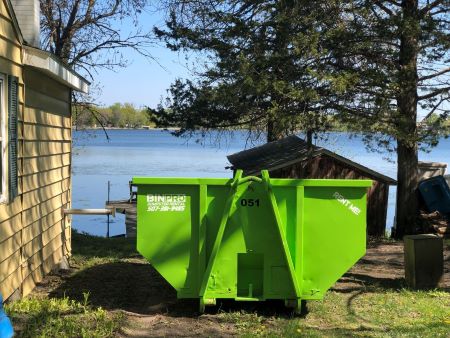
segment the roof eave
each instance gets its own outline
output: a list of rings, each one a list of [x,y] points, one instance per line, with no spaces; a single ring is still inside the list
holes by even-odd
[[[23,46],[24,54],[23,61],[24,65],[38,69],[57,81],[62,84],[74,90],[84,93],[88,93],[89,91],[90,82],[74,71],[50,53],[39,49],[28,46]]]

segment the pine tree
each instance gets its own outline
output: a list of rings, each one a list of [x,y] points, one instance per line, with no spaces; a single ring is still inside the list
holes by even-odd
[[[401,238],[406,234],[415,233],[416,219],[418,212],[417,184],[418,152],[419,147],[435,146],[444,132],[442,123],[448,118],[450,93],[450,19],[450,1],[438,1],[397,0],[376,1],[359,0],[347,2],[343,5],[341,15],[347,19],[342,29],[333,31],[336,41],[332,48],[336,62],[334,67],[336,71],[351,74],[356,81],[347,94],[351,101],[341,100],[338,106],[339,116],[366,131],[367,139],[378,141],[378,146],[383,145],[390,146],[393,139],[397,155],[398,177],[395,238]],[[427,115],[423,122],[417,122],[418,108]],[[430,123],[432,114],[440,116]]]
[[[190,1],[180,2],[168,1],[170,12],[166,29],[155,29],[156,34],[173,50],[185,50],[201,52],[206,57],[206,65],[199,69],[196,81],[177,81],[170,87],[170,94],[165,106],[160,106],[155,115],[157,125],[181,127],[179,135],[201,129],[212,129],[236,127],[245,127],[257,132],[267,131],[267,140],[272,141],[300,130],[319,131],[329,127],[328,117],[334,96],[345,91],[346,75],[340,73],[331,78],[322,66],[321,58],[326,57],[327,51],[321,49],[322,40],[328,37],[321,32],[336,24],[330,15],[335,9],[335,3],[327,1],[268,1],[230,0],[204,2]]]

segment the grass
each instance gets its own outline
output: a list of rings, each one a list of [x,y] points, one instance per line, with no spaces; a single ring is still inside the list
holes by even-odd
[[[124,316],[119,313],[110,313],[99,307],[93,307],[89,305],[89,294],[85,294],[85,302],[77,302],[66,297],[62,298],[44,298],[32,297],[23,299],[6,305],[6,310],[13,322],[19,337],[43,337],[110,337],[121,328],[124,321]]]
[[[354,294],[334,292],[328,292],[324,300],[320,302],[309,302],[309,314],[304,318],[280,318],[275,316],[271,318],[260,317],[253,313],[224,313],[220,315],[226,320],[235,322],[241,335],[245,337],[263,336],[268,337],[449,337],[450,327],[450,294],[441,291],[417,292],[405,290],[379,290]]]
[[[238,335],[244,337],[449,337],[450,327],[450,293],[438,290],[424,291],[413,291],[405,289],[386,289],[372,284],[355,290],[331,291],[327,293],[323,301],[308,302],[309,313],[304,317],[295,317],[283,309],[268,310],[263,306],[242,310],[245,306],[232,309],[216,310],[209,314],[196,317],[199,325],[232,326]],[[102,302],[102,294],[93,288],[91,293],[78,290],[78,297],[64,295],[51,296],[35,294],[27,298],[6,305],[6,311],[11,317],[19,337],[107,337],[116,336],[124,326],[138,325],[121,310],[127,310],[120,302],[122,298],[118,297],[109,309],[106,302]],[[73,253],[71,264],[77,267],[73,275],[66,278],[78,283],[100,266],[104,267],[103,273],[112,266],[134,263],[139,257],[135,250],[135,241],[124,238],[107,239],[83,235],[74,232],[72,241]],[[171,311],[160,313],[167,321],[181,321],[181,327],[186,327],[186,332],[179,332],[187,337],[191,333],[187,319],[195,314],[195,308],[175,315]],[[73,294],[70,285],[80,285],[65,283],[67,295]],[[120,281],[111,288],[122,294]],[[140,290],[136,290],[136,297],[148,297]],[[148,275],[143,270],[143,274],[135,279]],[[151,333],[151,328],[146,328],[147,332]],[[448,239],[445,244],[450,246]]]
[[[65,296],[57,298],[51,298],[35,295],[5,305],[5,309],[12,320],[18,337],[112,337],[124,324],[125,316],[119,312],[107,311],[101,307],[90,304],[90,293],[84,292],[82,301],[71,299]],[[119,261],[123,259],[137,255],[133,241],[125,238],[115,238],[108,240],[104,238],[84,235],[73,231],[72,238],[73,257],[71,259],[71,265],[78,268],[76,275],[87,268],[100,264]]]

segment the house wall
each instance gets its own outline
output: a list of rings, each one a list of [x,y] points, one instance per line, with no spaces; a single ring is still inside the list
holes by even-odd
[[[355,168],[328,156],[322,155],[314,158],[308,161],[301,162],[276,170],[270,172],[270,176],[276,178],[301,178],[324,179],[370,179],[374,180],[373,186],[368,190],[367,197],[367,231],[368,235],[377,237],[384,236],[386,227],[386,221],[388,202],[388,195],[389,185],[376,179],[375,177],[371,177]]]
[[[70,90],[44,75],[22,66],[21,45],[4,1],[0,0],[0,72],[19,77],[18,154],[19,196],[11,203],[0,204],[0,291],[6,300],[12,295],[25,296],[30,292],[37,282],[70,252],[70,224],[64,224],[62,209],[70,204],[71,127],[70,106]]]
[[[28,294],[34,287],[64,256],[68,256],[70,252],[70,223],[66,222],[63,215],[63,209],[69,207],[71,198],[71,127],[70,104],[70,89],[59,84],[45,75],[25,66],[24,71],[24,81],[26,85],[25,106],[25,111],[23,123],[23,143],[21,173],[21,182],[23,205],[23,218],[22,244],[26,263],[22,265],[23,295]]]

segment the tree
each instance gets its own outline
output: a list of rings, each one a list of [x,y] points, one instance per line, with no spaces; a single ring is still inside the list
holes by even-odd
[[[450,52],[450,2],[445,0],[426,1],[410,0],[392,0],[378,1],[357,0],[344,3],[341,14],[348,19],[342,29],[333,31],[336,41],[332,48],[335,62],[335,69],[354,75],[357,80],[351,90],[350,101],[341,100],[338,107],[341,118],[356,124],[362,124],[371,139],[377,139],[380,144],[389,145],[389,138],[394,139],[397,154],[398,176],[395,238],[402,238],[404,234],[414,233],[418,211],[417,189],[418,147],[436,146],[439,137],[443,135],[443,122],[448,118],[450,94]],[[418,108],[426,113],[426,119],[419,124],[417,120]],[[432,120],[428,118],[434,115],[440,116]]]
[[[150,58],[149,48],[152,44],[152,33],[144,31],[138,22],[138,15],[148,7],[148,0],[40,0],[41,18],[41,44],[43,48],[51,52],[76,71],[94,81],[94,74],[100,68],[113,69],[126,66],[129,61],[123,57],[122,52],[126,49],[131,49],[144,56]],[[90,114],[99,125],[103,126],[104,120],[95,104],[95,98],[75,92],[72,95],[75,121],[78,121],[78,115]]]
[[[113,69],[127,65],[127,60],[123,58],[122,51],[126,49],[132,49],[147,57],[151,57],[148,49],[152,41],[152,32],[144,32],[137,22],[138,15],[147,7],[148,0],[40,0],[42,40],[42,48],[47,49],[76,70],[85,72],[93,80],[93,71],[99,68]]]
[[[267,131],[267,140],[272,141],[301,129],[307,131],[327,130],[330,105],[337,95],[343,95],[348,81],[345,74],[339,73],[332,77],[325,74],[320,61],[328,52],[319,48],[327,36],[320,33],[337,23],[328,13],[334,11],[334,3],[327,1],[284,1],[217,0],[205,2],[191,1],[169,1],[165,3],[169,12],[166,29],[155,28],[155,32],[173,51],[185,50],[201,52],[206,61],[203,69],[198,69],[196,81],[177,80],[170,88],[170,94],[164,105],[160,105],[154,115],[158,126],[179,126],[178,135],[189,133],[199,129],[224,129],[234,127],[244,127],[256,132]]]
[[[328,121],[325,117],[330,113],[338,121],[349,124],[353,130],[364,132],[369,145],[376,140],[376,148],[384,147],[397,152],[398,174],[396,228],[395,237],[400,238],[405,234],[414,233],[418,208],[416,191],[417,183],[418,147],[426,148],[437,144],[449,112],[450,70],[449,64],[450,30],[450,0],[416,0],[288,1],[253,1],[237,0],[201,2],[186,0],[167,2],[170,13],[166,30],[156,29],[156,33],[173,50],[191,50],[206,53],[208,64],[199,73],[199,82],[177,81],[171,88],[168,103],[156,112],[156,123],[180,126],[182,134],[199,128],[242,126],[251,128],[268,126],[268,139],[302,128],[308,130],[320,128],[320,124]],[[418,108],[427,113],[425,120],[418,124],[417,117]],[[436,115],[440,116],[435,119],[427,118]]]
[[[149,125],[149,117],[146,109],[136,109],[132,103],[115,103],[108,107],[95,107],[95,111],[93,107],[86,107],[82,106],[78,107],[78,111],[76,123],[76,127],[93,127],[98,125],[110,127],[129,128],[138,128]],[[95,118],[92,112],[94,110],[96,118]]]

